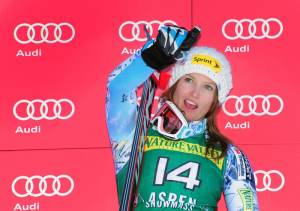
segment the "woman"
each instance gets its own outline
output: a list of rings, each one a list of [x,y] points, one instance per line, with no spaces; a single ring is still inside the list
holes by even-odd
[[[220,53],[214,49],[206,47],[190,47],[196,40],[192,32],[175,26],[164,26],[159,30],[159,34],[156,40],[147,42],[142,50],[125,61],[110,75],[108,83],[107,108],[107,123],[113,150],[117,179],[119,199],[121,198],[137,116],[137,107],[136,90],[155,70],[159,71],[176,62],[169,83],[169,88],[161,95],[161,105],[151,122],[145,142],[144,153],[140,181],[135,200],[135,211],[147,210],[151,211],[158,210],[205,210],[209,211],[217,210],[217,204],[223,191],[228,211],[242,211],[258,210],[258,206],[252,169],[246,156],[224,136],[218,130],[215,119],[218,107],[224,102],[232,87],[231,72],[230,66],[226,58]]]

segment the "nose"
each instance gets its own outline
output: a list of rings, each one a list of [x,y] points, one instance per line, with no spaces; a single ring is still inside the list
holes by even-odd
[[[194,98],[198,98],[200,95],[200,89],[198,89],[195,87],[191,90],[191,94]]]

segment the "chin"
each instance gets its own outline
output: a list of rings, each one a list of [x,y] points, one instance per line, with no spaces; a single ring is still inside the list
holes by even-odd
[[[190,122],[195,121],[199,121],[203,119],[205,117],[202,116],[200,117],[186,117],[187,121]]]
[[[197,118],[193,117],[186,117],[186,118],[188,122],[197,121]]]

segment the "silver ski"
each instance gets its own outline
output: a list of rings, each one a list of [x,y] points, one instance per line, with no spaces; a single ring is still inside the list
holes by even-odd
[[[139,108],[138,107],[138,112],[137,123],[135,131],[134,136],[127,172],[120,206],[119,211],[130,211],[132,208],[135,193],[133,193],[137,186],[140,173],[140,166],[142,161],[144,145],[145,137],[149,126],[151,115],[151,110],[156,88],[157,80],[158,82],[159,73],[155,73],[148,79],[144,82],[142,95]]]

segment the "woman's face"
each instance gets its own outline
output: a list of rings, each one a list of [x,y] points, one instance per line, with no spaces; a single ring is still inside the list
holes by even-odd
[[[205,117],[205,116],[210,109],[214,100],[215,95],[217,87],[214,81],[203,75],[198,73],[190,73],[192,74],[187,74],[181,77],[179,80],[173,96],[173,101],[182,112],[188,121],[196,121],[200,120]]]

